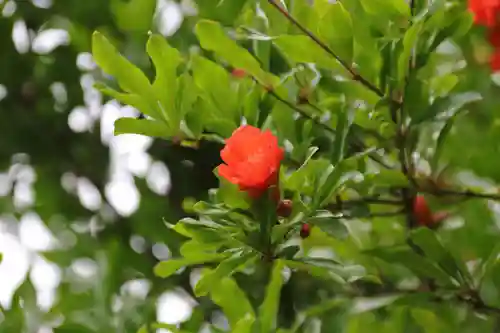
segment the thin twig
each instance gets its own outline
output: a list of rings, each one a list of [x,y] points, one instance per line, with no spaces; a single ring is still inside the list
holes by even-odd
[[[316,118],[310,115],[305,111],[294,104],[278,95],[274,90],[268,90],[268,93],[282,103],[286,105],[297,112],[303,117],[312,121],[316,125],[321,127],[330,133],[335,134],[336,130],[327,125]],[[384,161],[378,156],[373,154],[369,154],[368,157],[382,166],[388,169],[392,169],[392,167]],[[350,145],[354,148],[363,151],[367,149],[360,141],[352,142],[351,140]]]
[[[383,91],[370,82],[361,75],[354,70],[350,65],[343,60],[329,47],[310,31],[299,22],[283,8],[278,4],[276,0],[268,0],[271,5],[273,6],[289,20],[293,24],[325,51],[333,57],[351,74],[353,79],[359,82],[372,91],[380,97],[385,97]]]
[[[367,219],[381,217],[392,217],[399,216],[406,213],[403,209],[398,211],[390,212],[380,212],[372,213],[364,215],[360,215],[358,216],[342,214],[343,215],[338,218],[341,219]]]
[[[403,204],[403,201],[395,199],[387,199],[376,197],[361,197],[363,198],[355,199],[344,200],[337,198],[336,202],[331,204],[327,206],[329,210],[335,210],[335,209],[339,210],[345,207],[369,204],[376,205],[388,205],[399,206]]]
[[[433,190],[425,189],[419,189],[420,192],[424,192],[436,196],[454,196],[468,198],[478,198],[491,200],[500,201],[500,194],[496,194],[480,193],[468,190],[464,191],[458,191],[446,189],[431,189]]]

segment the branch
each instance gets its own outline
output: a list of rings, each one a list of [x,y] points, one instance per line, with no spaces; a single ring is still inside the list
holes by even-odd
[[[370,204],[377,205],[388,205],[399,206],[403,204],[403,201],[394,199],[387,199],[376,197],[361,197],[363,198],[356,199],[344,200],[337,198],[336,202],[328,205],[326,209],[333,210],[342,210],[343,207],[350,206],[354,206]]]
[[[408,164],[412,162],[408,158],[406,150],[406,139],[411,128],[406,128],[405,123],[406,118],[405,111],[405,99],[410,77],[414,66],[413,65],[414,57],[412,53],[409,59],[407,66],[408,66],[408,73],[406,77],[401,100],[399,107],[393,104],[390,106],[391,110],[391,114],[393,118],[397,123],[396,147],[399,149],[398,157],[400,162],[402,172],[413,186],[415,184],[412,173]],[[413,210],[414,194],[412,190],[413,189],[405,188],[401,190],[401,194],[405,207],[408,229],[412,229],[417,226],[417,222]],[[415,4],[415,0],[410,0],[409,6],[412,16],[414,15]]]
[[[424,192],[436,196],[454,196],[466,198],[478,198],[491,200],[500,201],[500,194],[479,193],[472,191],[468,190],[462,191],[458,191],[446,189],[419,189],[420,192]]]
[[[325,51],[333,57],[351,74],[353,79],[361,83],[367,88],[376,94],[380,97],[385,97],[383,91],[370,82],[361,75],[355,71],[352,67],[343,60],[331,49],[323,42],[299,22],[284,9],[278,4],[276,0],[268,0],[271,5],[273,6],[289,20],[293,24]]]
[[[312,121],[316,125],[321,127],[332,134],[336,133],[335,129],[331,128],[331,127],[308,114],[307,112],[285,99],[278,95],[275,91],[268,89],[268,93],[282,103],[286,105],[297,112],[303,117]],[[378,156],[379,155],[369,154],[368,157],[382,166],[388,169],[392,169],[392,166],[389,165]],[[356,142],[350,142],[351,146],[361,151],[367,150],[364,144],[356,140]],[[253,79],[258,83],[258,80]]]
[[[390,212],[381,212],[371,213],[366,215],[354,216],[342,214],[343,215],[338,218],[341,219],[366,219],[382,217],[392,217],[399,216],[405,213],[405,211],[403,210],[398,210],[400,211]]]

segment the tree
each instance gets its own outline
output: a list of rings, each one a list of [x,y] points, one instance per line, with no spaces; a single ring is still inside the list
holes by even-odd
[[[498,78],[490,72],[496,69],[496,19],[500,4],[480,2],[404,0],[280,1],[196,1],[197,15],[186,16],[176,33],[166,38],[155,30],[149,36],[155,1],[133,0],[127,3],[116,0],[108,4],[54,5],[53,12],[67,14],[73,31],[72,46],[83,40],[81,51],[91,48],[93,59],[105,76],[95,70],[96,88],[106,96],[141,112],[115,121],[115,136],[137,134],[156,138],[150,154],[167,162],[174,183],[167,199],[148,193],[143,180],[135,179],[142,195],[140,208],[133,215],[121,214],[107,220],[105,211],[81,208],[75,197],[54,185],[63,172],[75,169],[94,183],[101,194],[106,193],[105,153],[93,133],[81,137],[65,128],[41,96],[26,101],[29,72],[7,90],[24,92],[21,98],[9,92],[6,105],[31,122],[30,133],[46,132],[52,125],[63,148],[53,152],[62,163],[54,163],[50,142],[27,140],[16,128],[3,121],[3,130],[16,145],[0,146],[2,152],[28,152],[38,176],[36,212],[47,222],[54,215],[63,213],[67,224],[59,230],[67,231],[76,217],[91,216],[98,226],[97,231],[76,233],[76,246],[44,252],[43,256],[67,268],[75,258],[93,257],[98,266],[93,283],[62,280],[58,301],[48,314],[33,305],[29,280],[18,289],[12,308],[6,312],[6,331],[24,331],[50,324],[56,332],[147,332],[162,327],[174,332],[198,332],[203,326],[214,332],[360,332],[377,329],[390,332],[497,331],[500,312],[497,275],[498,237],[494,202],[499,200],[495,102]],[[198,301],[190,318],[178,325],[162,323],[154,315],[156,300],[164,291],[180,286]],[[126,282],[141,276],[152,285],[143,301],[130,299],[121,291]],[[168,245],[173,257],[163,260],[150,248],[139,254],[129,240],[139,234],[150,244],[161,242]],[[63,56],[66,71],[44,70],[54,76],[68,74],[66,85],[77,86],[73,54]],[[45,75],[32,77],[40,90],[53,81]],[[31,17],[37,27],[47,20],[38,14]],[[33,106],[47,118],[26,115]],[[77,154],[66,154],[78,145],[86,147]],[[52,323],[53,315],[64,315],[62,322]],[[190,277],[200,273],[198,281],[190,284]],[[5,59],[29,61],[16,55]],[[227,323],[216,320],[221,311]],[[7,69],[15,68],[9,63],[0,62]],[[99,148],[101,157],[89,153]],[[25,212],[9,206],[6,211]],[[117,308],[115,299],[126,305]],[[87,292],[79,295],[75,286]]]

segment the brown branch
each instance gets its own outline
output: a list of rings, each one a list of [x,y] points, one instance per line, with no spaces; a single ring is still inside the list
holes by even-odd
[[[500,194],[496,194],[480,193],[468,190],[462,191],[458,191],[446,189],[419,189],[420,192],[428,193],[435,196],[454,196],[466,198],[472,198],[485,199],[497,201],[500,201]]]
[[[312,121],[316,125],[321,127],[330,133],[335,134],[336,130],[327,125],[316,118],[310,115],[305,111],[294,104],[278,95],[275,91],[268,89],[268,93],[282,103],[286,105],[297,112],[303,117]],[[380,156],[373,154],[369,154],[368,157],[377,163],[384,167],[388,169],[392,169],[392,166],[383,161]],[[356,142],[352,142],[348,143],[354,148],[363,151],[367,149],[364,144],[360,142],[356,138]],[[259,81],[255,80],[257,83]]]
[[[350,65],[343,60],[329,47],[310,31],[299,22],[279,4],[278,4],[276,0],[268,0],[268,2],[287,18],[289,21],[299,29],[325,51],[333,57],[351,74],[353,79],[361,83],[367,88],[376,94],[380,97],[386,97],[382,90],[377,87],[376,86],[354,70]]]

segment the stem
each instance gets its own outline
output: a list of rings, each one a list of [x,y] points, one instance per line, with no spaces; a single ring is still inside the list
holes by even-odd
[[[327,125],[328,124],[323,123],[316,118],[311,116],[307,112],[285,99],[280,96],[273,90],[268,90],[269,94],[282,103],[286,105],[297,112],[303,117],[312,121],[316,125],[321,127],[325,130],[333,134],[337,132],[332,128]],[[369,158],[384,167],[388,169],[392,169],[392,166],[388,165],[386,162],[382,160],[380,156],[372,154],[368,154]],[[362,151],[367,149],[364,144],[356,140],[356,142],[351,142],[349,143],[352,147]],[[257,83],[259,82],[255,80]]]
[[[477,193],[469,190],[461,191],[457,191],[445,189],[431,189],[433,190],[425,189],[418,189],[422,192],[428,193],[435,196],[457,196],[467,198],[478,198],[491,200],[500,201],[500,194]]]
[[[405,99],[407,90],[413,67],[413,55],[411,55],[407,65],[408,67],[408,73],[405,79],[405,83],[399,107],[393,104],[391,106],[391,115],[397,122],[396,146],[399,150],[398,156],[402,172],[413,186],[415,184],[412,173],[409,171],[414,169],[409,167],[410,161],[407,156],[406,147],[406,139],[410,132],[410,127],[407,128],[405,123],[406,117],[405,106],[406,108]],[[415,195],[414,190],[407,188],[403,188],[401,191],[401,195],[403,200],[406,213],[407,225],[409,231],[418,225],[413,212],[413,204]],[[411,0],[409,4],[412,15],[414,14],[415,6],[415,1]]]
[[[331,49],[323,42],[316,36],[299,22],[292,16],[283,8],[278,4],[276,0],[268,0],[271,5],[273,6],[282,14],[294,25],[317,44],[321,48],[337,60],[352,76],[353,79],[361,83],[367,88],[376,94],[380,97],[384,97],[385,95],[382,90],[377,87],[362,76],[358,73],[348,64],[343,60]]]

